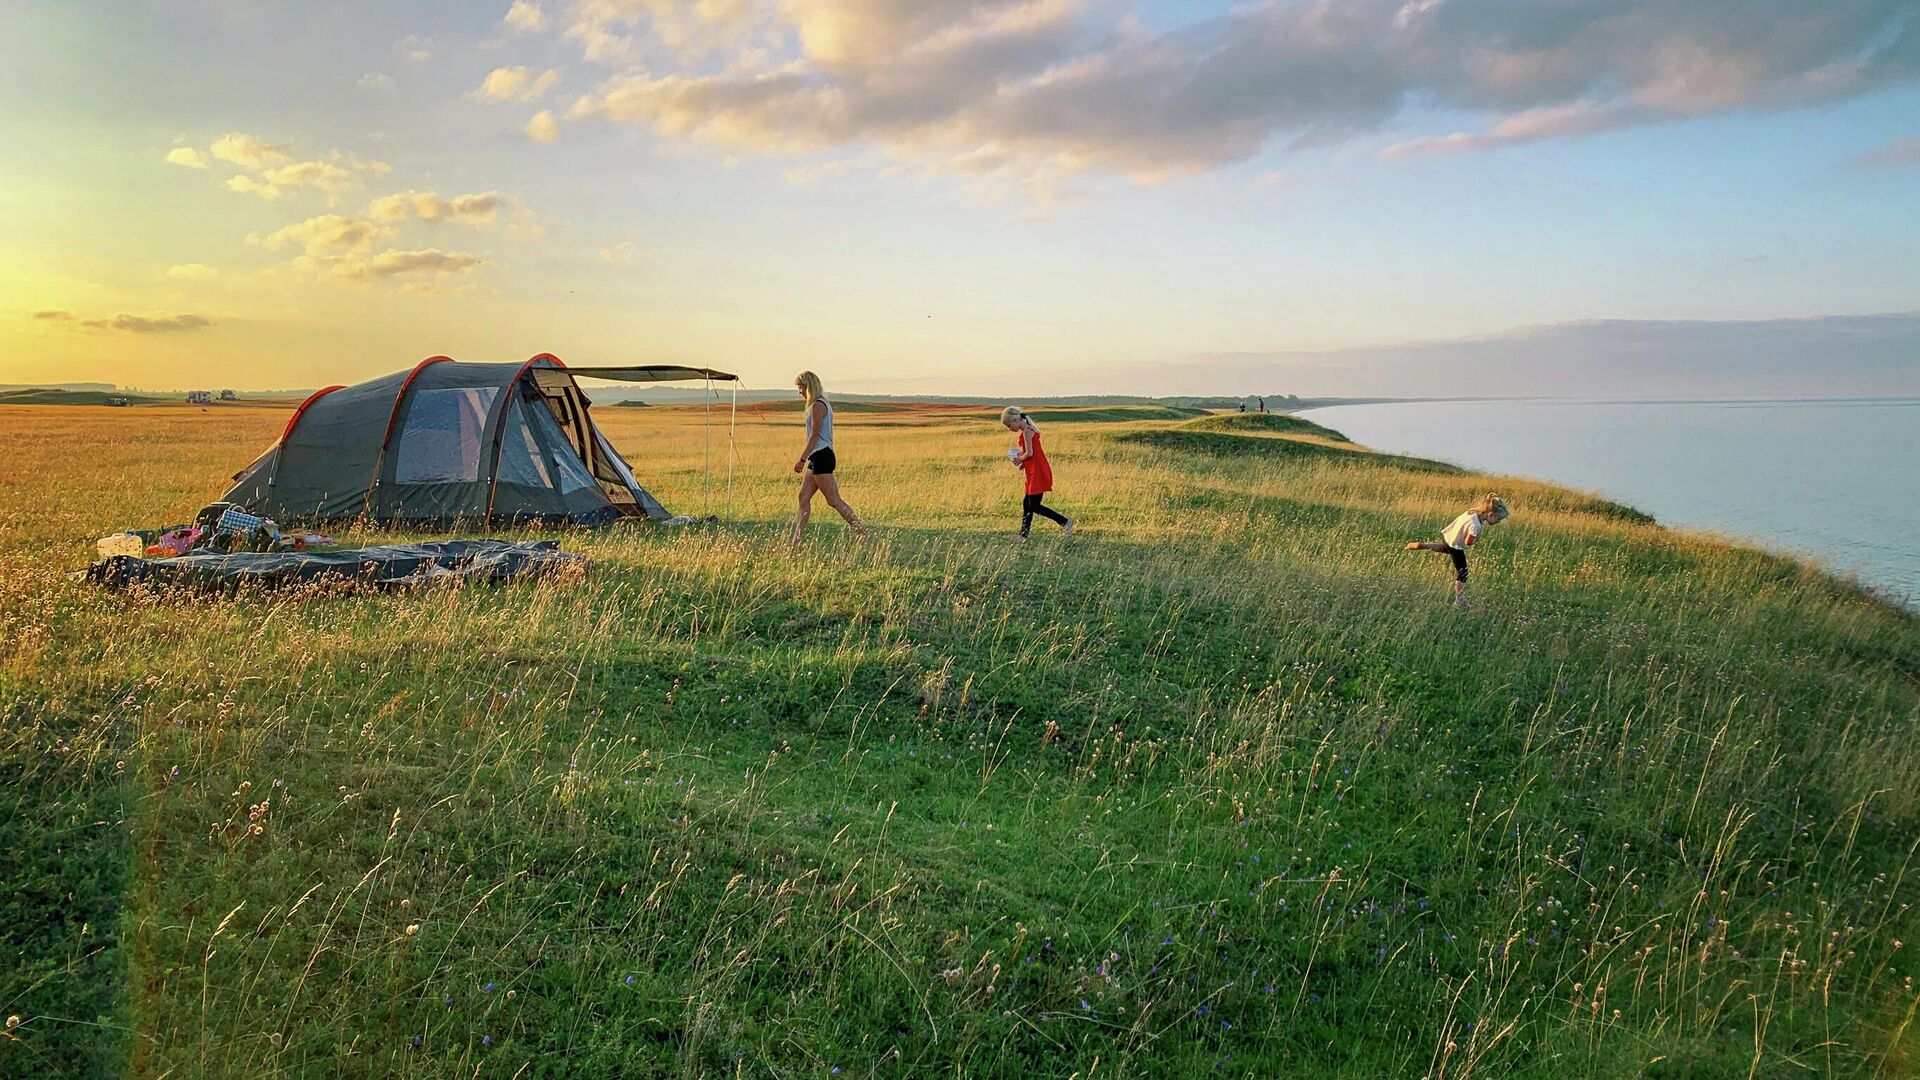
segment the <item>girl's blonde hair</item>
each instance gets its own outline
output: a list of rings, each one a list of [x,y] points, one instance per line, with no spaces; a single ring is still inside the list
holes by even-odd
[[[1003,424],[1011,423],[1017,421],[1024,421],[1028,418],[1019,406],[1009,405],[1002,410],[1000,418]]]
[[[1474,512],[1490,523],[1498,523],[1507,519],[1510,515],[1510,510],[1506,502],[1497,494],[1489,493],[1472,507]]]
[[[825,399],[824,391],[820,378],[813,372],[809,370],[800,372],[795,378],[796,387],[802,391],[808,404]]]

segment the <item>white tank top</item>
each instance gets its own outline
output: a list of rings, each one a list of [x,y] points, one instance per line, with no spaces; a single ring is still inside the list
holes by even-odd
[[[825,406],[825,413],[815,433],[814,439],[808,450],[809,455],[821,449],[831,449],[833,445],[833,408],[830,402],[823,398],[819,402]]]

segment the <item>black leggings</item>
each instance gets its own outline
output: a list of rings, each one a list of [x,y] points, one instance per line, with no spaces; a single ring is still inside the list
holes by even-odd
[[[1024,496],[1020,536],[1027,536],[1030,532],[1033,517],[1036,513],[1043,517],[1063,526],[1067,523],[1068,518],[1041,504],[1045,494],[1036,493]]]

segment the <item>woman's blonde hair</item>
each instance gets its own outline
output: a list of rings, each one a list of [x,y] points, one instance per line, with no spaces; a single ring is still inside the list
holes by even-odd
[[[1017,421],[1026,420],[1026,414],[1019,406],[1009,405],[1002,410],[1000,418],[1003,424],[1011,423]]]
[[[1491,523],[1498,523],[1507,519],[1510,515],[1510,510],[1506,502],[1497,494],[1489,493],[1473,506],[1473,511]]]
[[[809,404],[816,401],[825,400],[824,390],[820,378],[813,372],[809,370],[800,372],[795,378],[795,386],[802,391]]]

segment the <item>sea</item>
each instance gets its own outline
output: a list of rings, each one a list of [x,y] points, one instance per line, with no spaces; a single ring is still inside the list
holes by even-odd
[[[1920,611],[1920,398],[1831,400],[1621,401],[1509,400],[1433,401],[1326,406],[1302,411],[1302,415],[1377,450],[1436,458],[1481,471],[1542,479],[1603,494],[1652,515],[1667,526],[1714,532],[1813,562],[1838,575],[1854,578],[1895,602]]]

